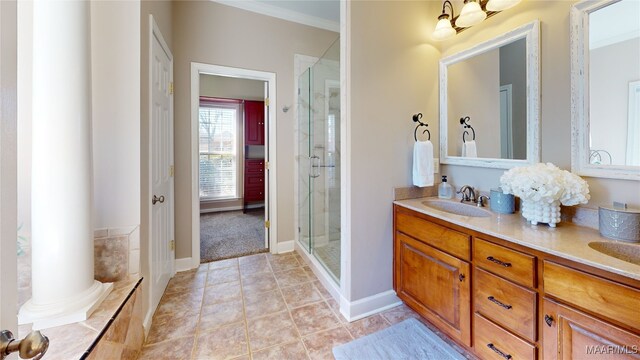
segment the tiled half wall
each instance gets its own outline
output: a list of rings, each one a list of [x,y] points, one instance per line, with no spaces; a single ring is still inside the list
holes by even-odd
[[[129,226],[131,227],[101,229],[97,229],[94,233],[94,261],[95,279],[102,282],[113,282],[121,280],[125,278],[129,275],[137,275],[140,270],[140,243],[139,226]]]

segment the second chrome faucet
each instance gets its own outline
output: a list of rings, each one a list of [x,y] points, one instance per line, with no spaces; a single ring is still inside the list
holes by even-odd
[[[480,195],[476,197],[476,193],[472,186],[467,185],[463,185],[456,193],[461,194],[461,198],[460,202],[470,202],[474,203],[479,207],[483,207],[485,202],[490,198],[484,195]]]

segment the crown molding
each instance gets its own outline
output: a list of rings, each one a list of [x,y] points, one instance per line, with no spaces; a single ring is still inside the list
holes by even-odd
[[[251,0],[238,1],[236,0],[210,0],[217,3],[237,8],[267,16],[278,18],[284,20],[335,32],[339,32],[339,22],[337,22],[314,16],[304,14],[272,5]]]

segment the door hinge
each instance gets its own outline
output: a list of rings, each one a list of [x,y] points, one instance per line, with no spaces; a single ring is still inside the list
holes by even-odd
[[[175,170],[174,165],[171,165],[169,168],[169,176],[172,177],[174,176]]]
[[[269,162],[267,161],[264,162],[265,170],[268,170],[269,168]]]
[[[266,229],[270,228],[270,221],[268,220],[266,221],[265,222],[265,228],[268,228]]]
[[[264,102],[265,106],[266,106],[268,107],[270,103],[270,99],[269,98],[265,98]]]
[[[171,240],[169,243],[169,246],[171,251],[175,251],[175,240]]]
[[[171,82],[169,84],[169,92],[170,94],[174,94],[174,84],[175,83]]]

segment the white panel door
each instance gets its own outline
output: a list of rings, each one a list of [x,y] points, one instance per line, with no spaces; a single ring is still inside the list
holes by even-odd
[[[15,40],[17,32],[16,22],[17,14],[16,2],[4,1],[0,3],[0,48],[0,109],[0,330],[11,330],[17,337],[17,255],[16,251],[17,243],[17,113],[17,104],[16,100],[17,92],[17,63],[17,50]]]
[[[151,189],[152,193],[151,218],[151,298],[153,309],[156,308],[172,274],[175,256],[171,243],[174,237],[173,198],[173,115],[171,87],[172,75],[172,58],[163,45],[165,43],[156,36],[155,29],[151,47],[151,121],[150,125],[151,133]]]

